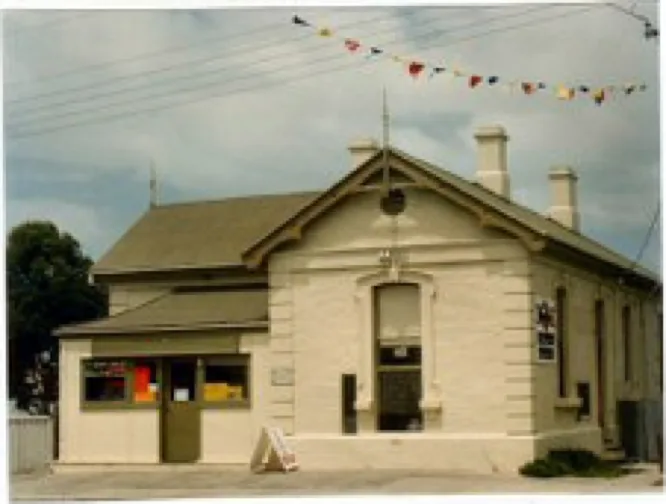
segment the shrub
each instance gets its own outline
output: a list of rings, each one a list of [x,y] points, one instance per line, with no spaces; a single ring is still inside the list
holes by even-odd
[[[619,466],[610,462],[604,461],[592,452],[586,450],[572,449],[559,449],[550,451],[547,457],[529,462],[520,467],[519,472],[525,476],[544,478],[567,476],[586,477],[617,477],[626,473]]]

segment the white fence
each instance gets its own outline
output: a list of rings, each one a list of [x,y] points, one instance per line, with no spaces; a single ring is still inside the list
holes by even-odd
[[[12,415],[9,417],[10,465],[12,474],[42,469],[49,465],[53,459],[54,446],[53,435],[54,431],[52,418],[45,416]]]

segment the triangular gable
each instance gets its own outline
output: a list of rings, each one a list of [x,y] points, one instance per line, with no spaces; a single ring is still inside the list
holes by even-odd
[[[349,195],[361,192],[378,191],[382,188],[384,159],[380,151],[348,174],[313,201],[246,250],[243,255],[243,260],[249,268],[257,268],[263,263],[268,254],[284,243],[301,240],[304,229],[329,211]],[[478,217],[481,226],[499,228],[518,238],[531,250],[541,250],[545,245],[543,238],[528,228],[496,212],[493,208],[482,201],[471,197],[445,181],[438,175],[405,158],[393,149],[389,147],[388,160],[390,168],[389,175],[393,187],[413,187],[429,189],[451,202],[468,210]]]

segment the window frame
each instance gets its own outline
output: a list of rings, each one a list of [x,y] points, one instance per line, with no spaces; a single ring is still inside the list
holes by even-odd
[[[569,396],[568,383],[568,361],[567,357],[568,343],[568,333],[567,329],[568,323],[568,295],[566,287],[561,286],[556,289],[555,295],[556,337],[556,358],[558,367],[557,370],[557,392],[559,398],[565,398]]]
[[[201,364],[198,368],[197,385],[197,401],[202,409],[250,409],[252,406],[252,354],[214,354],[212,355],[205,355],[200,357]],[[246,397],[239,399],[212,400],[212,401],[205,400],[204,393],[204,388],[206,384],[205,377],[206,369],[209,363],[223,365],[244,367],[246,375]]]
[[[79,369],[80,373],[79,380],[80,409],[85,411],[92,410],[125,410],[158,409],[161,401],[161,390],[158,389],[155,401],[149,402],[134,402],[134,382],[135,384],[134,372],[137,362],[153,361],[156,366],[156,374],[157,384],[162,383],[161,364],[160,359],[148,358],[120,357],[106,357],[90,357],[81,359]],[[101,362],[123,362],[125,365],[123,377],[124,381],[124,390],[125,394],[123,400],[105,400],[95,401],[86,399],[86,379],[91,376],[86,366],[94,361]]]
[[[623,352],[623,375],[625,383],[630,383],[633,378],[633,362],[632,364],[633,353],[631,337],[632,332],[631,329],[632,318],[631,307],[628,303],[622,306],[621,319],[621,324]]]
[[[550,299],[538,299],[535,304],[534,328],[534,332],[536,339],[536,359],[539,364],[555,364],[559,361],[558,342],[559,336],[557,330],[557,313],[555,303]],[[540,323],[539,312],[545,303],[550,315],[553,319],[550,326],[544,326]],[[541,356],[541,349],[552,350],[552,358],[545,358]],[[552,343],[541,343],[541,337],[544,334],[552,336]]]

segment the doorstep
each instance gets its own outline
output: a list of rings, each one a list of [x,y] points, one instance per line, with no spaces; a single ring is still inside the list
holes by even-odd
[[[75,463],[55,462],[50,465],[51,474],[62,474],[119,472],[135,472],[139,471],[163,473],[167,472],[189,472],[212,471],[240,471],[249,472],[249,464],[197,463],[179,464],[181,463]]]

